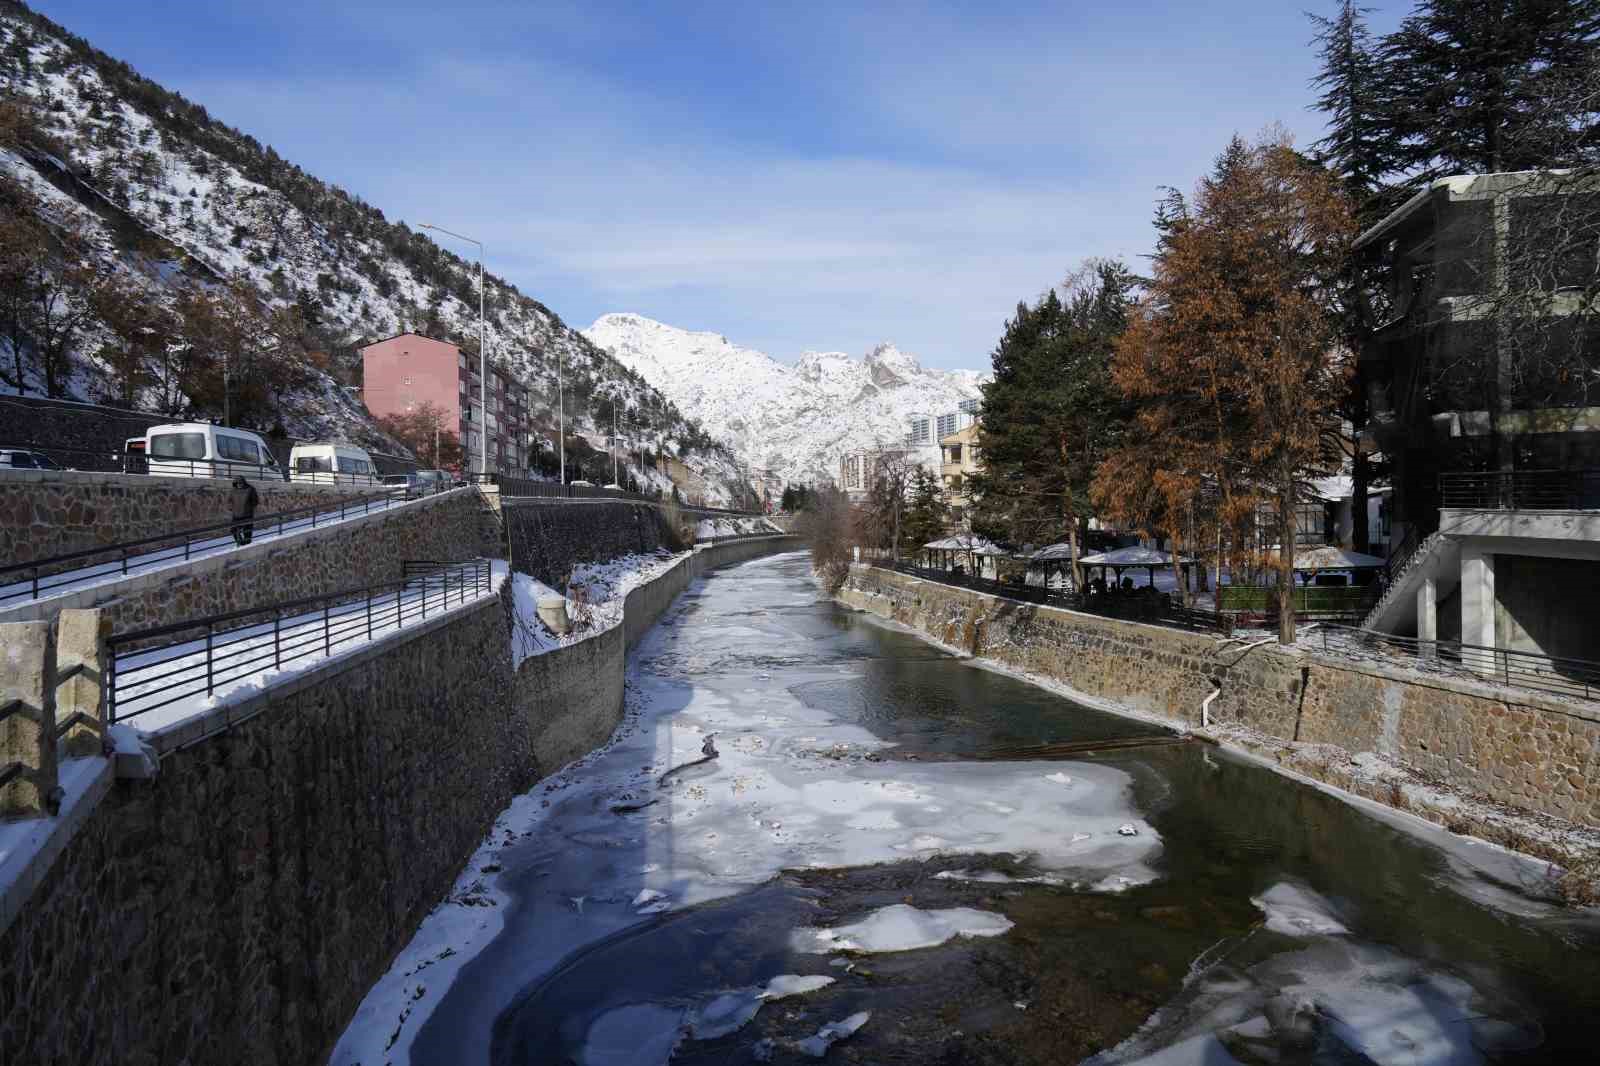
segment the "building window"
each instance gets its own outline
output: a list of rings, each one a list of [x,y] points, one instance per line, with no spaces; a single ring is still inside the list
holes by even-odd
[[[956,432],[958,419],[955,412],[938,416],[937,423],[937,434],[941,439]]]

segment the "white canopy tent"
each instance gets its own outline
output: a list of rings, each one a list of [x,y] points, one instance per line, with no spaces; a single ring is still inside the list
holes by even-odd
[[[1158,568],[1171,567],[1173,560],[1171,553],[1141,546],[1131,546],[1108,551],[1082,556],[1079,563],[1086,567],[1099,567],[1102,572],[1102,580],[1107,569],[1114,573],[1113,584],[1120,582],[1122,570],[1142,568],[1148,570],[1150,586],[1155,586],[1155,572]],[[1179,565],[1186,569],[1193,564],[1193,558],[1180,558]]]

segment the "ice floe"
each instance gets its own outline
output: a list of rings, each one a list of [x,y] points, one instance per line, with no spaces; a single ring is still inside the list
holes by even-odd
[[[870,953],[903,951],[936,946],[956,937],[989,937],[1002,935],[1014,926],[1004,915],[968,908],[924,910],[905,904],[896,904],[876,910],[860,921],[836,927],[798,930],[791,937],[791,947],[797,951],[822,954],[845,950]]]

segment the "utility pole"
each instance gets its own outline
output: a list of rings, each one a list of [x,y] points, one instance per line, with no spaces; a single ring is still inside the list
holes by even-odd
[[[613,431],[611,439],[611,449],[613,460],[613,475],[612,484],[620,485],[618,474],[617,443],[617,412],[616,399],[613,395],[612,401],[613,411]]]
[[[486,342],[483,263],[485,247],[481,241],[437,226],[423,223],[418,228],[436,231],[478,245],[478,283],[480,299],[479,318],[480,361],[479,404],[481,413],[478,428],[480,440],[480,475],[487,474],[487,416],[488,412],[486,398]]]
[[[561,351],[558,348],[558,441],[560,460],[560,483],[565,487],[564,440],[564,389]]]

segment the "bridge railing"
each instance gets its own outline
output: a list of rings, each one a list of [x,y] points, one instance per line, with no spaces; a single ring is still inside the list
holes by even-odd
[[[0,567],[0,608],[38,599],[67,585],[114,575],[127,576],[132,570],[178,559],[188,560],[203,552],[225,547],[234,529],[249,524],[253,534],[272,532],[281,535],[289,525],[303,524],[307,528],[380,510],[407,499],[403,489],[348,498],[332,504],[324,504],[257,515],[247,520],[230,520]]]
[[[464,563],[405,563],[403,580],[220,614],[116,635],[108,639],[106,661],[106,701],[108,722],[124,721],[183,702],[197,702],[303,660],[332,656],[339,649],[408,626],[487,594],[492,588],[490,561],[482,559]]]

